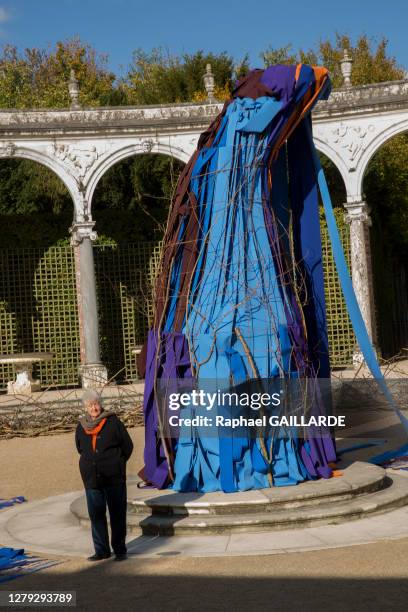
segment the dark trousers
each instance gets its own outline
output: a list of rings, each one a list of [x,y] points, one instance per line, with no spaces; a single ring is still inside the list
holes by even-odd
[[[106,514],[107,506],[109,510],[111,533],[111,542],[112,548],[115,554],[126,554],[126,548],[125,540],[126,534],[126,520],[127,498],[126,483],[95,489],[86,489],[86,496],[89,516],[91,521],[92,531],[92,536],[96,554],[104,554],[110,552],[109,537]]]

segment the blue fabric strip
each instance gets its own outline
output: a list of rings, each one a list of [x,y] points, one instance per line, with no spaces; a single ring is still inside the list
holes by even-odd
[[[314,145],[310,143],[308,137],[309,115],[297,128],[288,141],[288,155],[291,199],[293,219],[293,236],[295,253],[299,268],[305,287],[307,298],[304,308],[304,312],[307,330],[308,343],[315,371],[318,376],[324,378],[330,378],[330,369],[326,317],[323,267],[318,202],[318,192],[316,178],[314,170],[312,152]]]
[[[383,453],[375,456],[369,459],[369,462],[377,465],[381,465],[388,462],[393,459],[403,456],[408,455],[408,444],[404,444],[404,445],[394,450],[390,450]]]
[[[375,440],[363,443],[359,443],[339,450],[337,450],[337,455],[340,456],[347,453],[368,448],[375,446],[380,446],[387,442],[387,440],[383,439],[381,440]]]

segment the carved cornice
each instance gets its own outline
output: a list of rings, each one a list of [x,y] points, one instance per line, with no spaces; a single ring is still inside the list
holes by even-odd
[[[408,80],[394,81],[343,88],[333,90],[328,100],[324,101],[318,102],[312,114],[318,119],[328,116],[343,114],[350,114],[373,113],[381,109],[386,111],[398,108],[408,108]]]
[[[182,104],[178,105],[148,106],[144,107],[108,107],[93,109],[85,109],[80,111],[58,110],[6,110],[0,111],[0,138],[10,134],[17,134],[21,137],[34,135],[53,134],[57,136],[67,136],[84,135],[104,132],[108,134],[117,132],[146,134],[148,140],[151,133],[158,129],[171,132],[178,131],[193,131],[205,129],[211,121],[222,109],[223,104]]]
[[[0,110],[0,139],[9,140],[26,137],[71,138],[98,135],[136,135],[148,141],[159,132],[162,134],[171,133],[202,132],[222,109],[223,104],[188,104],[135,107],[130,106],[93,108],[77,110],[60,109],[50,110]],[[328,100],[319,102],[313,112],[316,123],[324,122],[334,117],[360,115],[367,115],[399,109],[408,111],[408,80],[388,82],[333,90]]]

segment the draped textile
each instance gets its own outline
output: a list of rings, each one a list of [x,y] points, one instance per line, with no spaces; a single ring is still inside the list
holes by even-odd
[[[233,491],[298,483],[306,479],[331,476],[330,462],[336,459],[334,443],[329,431],[314,432],[308,439],[299,439],[295,433],[277,438],[253,439],[243,427],[233,438],[210,436],[200,427],[182,427],[176,440],[166,437],[157,404],[157,383],[194,376],[203,389],[208,382],[233,380],[235,385],[249,378],[315,378],[330,377],[318,208],[317,179],[308,131],[311,122],[310,111],[317,98],[329,95],[330,83],[326,69],[299,66],[276,66],[252,72],[237,84],[232,97],[210,127],[201,137],[196,151],[180,177],[166,232],[160,274],[157,281],[154,328],[149,332],[146,356],[146,382],[144,403],[146,434],[144,478],[158,487],[170,486],[179,491]],[[317,393],[313,410],[317,414],[325,413],[325,407]]]

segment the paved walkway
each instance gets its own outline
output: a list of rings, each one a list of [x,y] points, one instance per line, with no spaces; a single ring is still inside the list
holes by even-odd
[[[102,562],[94,565],[84,558],[93,552],[89,529],[80,527],[69,512],[70,501],[83,492],[78,470],[78,460],[72,433],[55,436],[0,441],[1,489],[2,497],[24,494],[31,502],[0,512],[0,543],[45,552],[44,557],[62,560],[60,564],[0,586],[0,590],[11,590],[77,591],[77,611],[120,612],[135,608],[140,612],[150,612],[158,610],[197,612],[272,608],[281,612],[328,610],[332,612],[372,612],[380,609],[384,612],[405,612],[408,598],[408,534],[408,508],[403,508],[383,515],[335,526],[327,526],[293,531],[219,537],[162,538],[128,537],[131,554],[127,563]],[[143,428],[132,428],[130,433],[135,444],[135,451],[129,463],[129,475],[134,477],[142,464]],[[395,417],[386,416],[372,437],[387,438],[395,425]],[[368,448],[347,454],[349,460],[368,460],[371,455],[379,452],[379,448]],[[344,441],[345,446],[360,441],[356,438]]]
[[[83,493],[78,468],[78,456],[74,447],[73,433],[41,438],[4,440],[0,442],[0,464],[2,468],[2,498],[22,494],[29,498],[29,502],[0,512],[0,544],[16,547],[23,547],[30,551],[82,558],[87,556],[93,551],[89,526],[80,526],[69,508],[71,502]],[[408,506],[387,513],[341,524],[265,533],[237,534],[216,536],[138,537],[132,534],[128,539],[130,552],[138,558],[176,556],[180,558],[271,554],[320,550],[408,537]],[[139,427],[129,430],[135,445],[135,451],[129,463],[129,476],[134,477],[142,463],[144,429]],[[399,440],[389,434],[395,428],[401,429],[394,414],[383,417],[384,422],[376,423],[371,435],[379,438],[388,437],[390,446],[395,448]],[[379,447],[372,447],[349,453],[346,458],[351,462],[359,460],[367,461],[369,457],[379,452]],[[365,440],[358,438],[360,428],[355,428],[353,438],[341,441],[339,447]],[[408,473],[400,470],[399,475],[408,477]],[[53,467],[50,472],[50,457],[53,457]],[[382,453],[387,448],[386,444],[380,448]]]
[[[129,553],[138,557],[157,557],[174,555],[192,557],[235,556],[261,555],[320,550],[408,537],[408,506],[390,512],[338,525],[329,525],[273,532],[206,536],[184,536],[170,537],[128,536]],[[69,509],[70,503],[80,495],[83,491],[76,491],[16,506],[8,510],[0,512],[0,543],[7,546],[23,547],[29,551],[56,555],[85,557],[93,552],[93,548],[89,528],[80,525]]]

